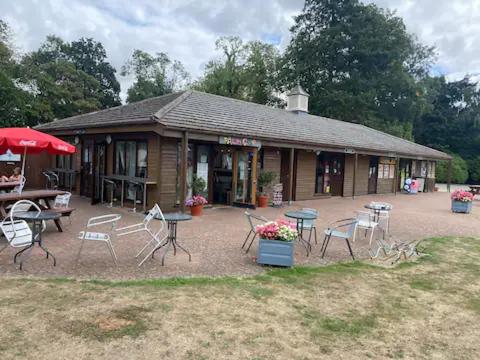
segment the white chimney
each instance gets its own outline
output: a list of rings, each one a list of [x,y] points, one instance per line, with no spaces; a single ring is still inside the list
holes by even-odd
[[[295,87],[290,90],[287,94],[287,110],[298,113],[308,113],[308,101],[309,95],[298,83]]]

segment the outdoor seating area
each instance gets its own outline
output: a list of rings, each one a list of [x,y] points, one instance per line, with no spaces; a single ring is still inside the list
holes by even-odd
[[[19,249],[7,248],[0,253],[0,273],[12,275],[61,276],[80,278],[130,279],[181,276],[245,275],[261,273],[264,268],[257,263],[258,237],[252,239],[256,233],[247,234],[258,224],[267,219],[287,218],[285,213],[300,213],[306,208],[317,211],[316,219],[311,224],[318,230],[319,240],[315,243],[315,229],[310,230],[304,229],[303,241],[294,241],[295,265],[320,265],[338,261],[350,261],[353,255],[357,259],[367,259],[378,256],[380,243],[386,245],[380,250],[389,254],[402,252],[406,255],[413,250],[393,243],[404,244],[427,237],[445,235],[474,236],[480,231],[479,220],[480,214],[473,212],[468,218],[452,214],[448,208],[450,197],[444,193],[431,193],[416,197],[414,201],[409,195],[364,196],[354,200],[339,198],[303,201],[279,208],[266,208],[248,211],[260,220],[250,225],[246,218],[244,209],[232,207],[215,207],[205,210],[204,216],[191,218],[188,214],[164,213],[154,207],[150,213],[132,213],[124,208],[110,208],[105,205],[92,206],[86,198],[72,196],[70,203],[77,210],[71,214],[71,224],[62,224],[63,232],[59,232],[52,221],[45,219],[46,231],[33,230],[31,237],[41,233],[41,244],[53,257],[47,259],[45,253],[35,245],[20,270],[18,264],[13,264],[13,257]],[[365,228],[357,229],[356,238],[353,242],[352,226],[334,230],[333,223],[340,219],[351,219],[350,224],[357,222],[356,211],[374,202],[390,204],[395,210],[391,215],[388,234],[384,236],[383,225],[378,225],[370,245],[370,232],[365,237]],[[113,217],[102,229],[92,226],[92,219],[101,216]],[[381,224],[383,220],[373,213],[372,223],[377,221]],[[348,233],[349,243],[346,244],[341,232]],[[162,256],[150,256],[160,247]],[[101,241],[87,241],[96,237]],[[332,236],[327,243],[325,235]]]

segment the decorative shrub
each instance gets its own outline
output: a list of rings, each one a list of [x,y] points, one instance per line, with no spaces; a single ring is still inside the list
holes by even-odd
[[[196,195],[191,198],[186,200],[185,203],[186,206],[189,207],[200,205],[204,205],[208,204],[208,201],[203,196],[199,195]]]
[[[290,242],[296,239],[298,235],[295,224],[285,220],[278,220],[276,221],[271,221],[264,224],[256,226],[256,231],[260,238],[268,240],[277,240]]]
[[[265,193],[265,188],[269,186],[276,179],[276,175],[274,172],[262,171],[258,176],[257,183],[258,187],[261,192],[262,195],[266,194]]]
[[[455,190],[451,195],[451,199],[455,201],[468,202],[469,202],[473,201],[474,197],[475,196],[471,193],[467,191],[463,190]]]

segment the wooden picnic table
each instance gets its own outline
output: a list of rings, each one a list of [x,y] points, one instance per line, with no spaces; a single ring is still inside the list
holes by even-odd
[[[33,190],[29,191],[24,191],[21,193],[6,193],[0,194],[0,215],[3,219],[9,215],[6,209],[8,206],[13,204],[18,201],[23,200],[29,200],[37,204],[42,208],[51,209],[53,208],[52,203],[58,195],[62,195],[66,193],[65,191],[57,190]],[[62,225],[59,218],[54,220],[56,226],[59,232],[63,232]],[[40,200],[44,200],[45,205],[40,204]]]
[[[0,190],[11,190],[15,188],[15,187],[20,185],[20,182],[18,181],[3,181],[1,182],[0,183]]]
[[[470,190],[469,190],[474,196],[476,195],[480,195],[480,185],[469,185]]]

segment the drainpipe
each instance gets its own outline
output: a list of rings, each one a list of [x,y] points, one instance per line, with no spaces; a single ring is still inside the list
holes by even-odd
[[[292,148],[290,150],[290,155],[289,174],[289,189],[288,204],[291,205],[293,200],[293,190],[294,170],[294,156],[295,150],[296,149]]]

